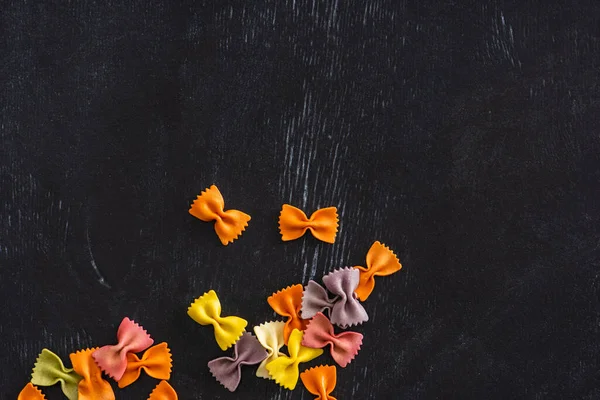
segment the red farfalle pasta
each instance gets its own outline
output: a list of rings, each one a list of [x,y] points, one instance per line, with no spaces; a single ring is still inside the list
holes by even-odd
[[[127,367],[125,372],[122,377],[118,382],[119,388],[123,388],[135,382],[139,377],[142,369],[150,376],[156,379],[162,380],[166,380],[170,379],[172,363],[171,354],[167,344],[163,342],[148,349],[143,355],[141,359],[135,354],[131,353],[127,354]]]
[[[127,353],[137,353],[143,351],[152,345],[154,341],[146,331],[138,324],[126,317],[119,326],[117,334],[118,344],[104,346],[92,353],[92,356],[100,368],[107,374],[117,381],[121,379],[127,367]]]
[[[109,382],[102,378],[102,372],[92,357],[92,353],[98,349],[94,348],[75,352],[69,356],[75,372],[83,378],[78,385],[78,400],[115,400],[115,395]]]
[[[287,344],[290,335],[293,329],[304,330],[308,321],[300,317],[300,312],[302,305],[302,299],[303,287],[299,284],[290,286],[271,295],[267,300],[269,304],[277,314],[288,318],[284,327],[284,343]]]
[[[302,210],[288,204],[284,204],[280,213],[279,222],[279,226],[283,241],[288,241],[297,239],[304,235],[308,229],[316,239],[329,243],[334,243],[337,232],[338,224],[338,217],[336,207],[329,207],[316,210],[309,219]]]
[[[361,266],[355,266],[360,272],[360,282],[355,292],[358,298],[362,301],[366,300],[369,296],[374,288],[375,283],[374,276],[386,276],[398,271],[402,268],[402,266],[394,252],[386,246],[378,241],[376,241],[369,250],[366,257],[366,268]]]
[[[30,382],[22,389],[22,390],[19,394],[17,400],[46,400],[45,396],[42,393],[39,389]]]
[[[163,380],[157,385],[151,393],[147,400],[179,400],[176,392],[173,388],[168,382]]]
[[[199,219],[206,222],[215,221],[215,230],[222,244],[226,245],[235,240],[244,230],[251,218],[250,216],[238,210],[233,209],[224,211],[224,200],[218,188],[214,184],[203,191],[192,204],[189,213]]]
[[[300,377],[306,389],[312,394],[317,396],[314,400],[335,400],[337,399],[330,395],[335,388],[336,384],[336,366],[322,365],[320,366],[311,368],[301,373]]]
[[[322,348],[331,344],[331,354],[333,359],[342,367],[346,367],[352,360],[358,352],[362,343],[363,335],[357,332],[346,331],[335,335],[333,326],[329,320],[323,313],[319,312],[311,319],[304,333],[302,345],[311,348]]]

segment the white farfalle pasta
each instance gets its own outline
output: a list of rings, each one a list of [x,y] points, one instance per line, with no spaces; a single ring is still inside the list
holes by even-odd
[[[271,322],[266,322],[254,327],[254,332],[258,340],[268,353],[268,357],[262,361],[257,370],[256,376],[267,379],[272,379],[269,374],[266,368],[266,365],[284,354],[279,351],[284,345],[284,330],[285,322],[281,321],[269,321]]]

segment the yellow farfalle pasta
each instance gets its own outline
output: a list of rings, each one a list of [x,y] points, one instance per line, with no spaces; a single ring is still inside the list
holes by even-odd
[[[267,379],[272,379],[269,374],[266,368],[266,365],[280,356],[284,356],[284,354],[279,351],[284,344],[284,330],[285,322],[281,321],[270,321],[272,322],[267,322],[254,327],[254,330],[256,337],[262,346],[267,350],[268,356],[266,359],[261,362],[256,372],[256,376]]]
[[[289,356],[283,355],[267,364],[266,368],[272,378],[280,385],[287,389],[292,390],[295,388],[299,377],[299,364],[310,361],[323,354],[323,349],[313,349],[301,345],[304,333],[294,328],[288,340],[288,348]]]
[[[244,332],[247,325],[247,321],[237,316],[233,316],[221,317],[221,305],[216,293],[214,290],[210,290],[192,303],[188,309],[188,315],[195,321],[201,325],[212,325],[214,329],[215,338],[220,348],[225,350],[233,345],[241,336]]]

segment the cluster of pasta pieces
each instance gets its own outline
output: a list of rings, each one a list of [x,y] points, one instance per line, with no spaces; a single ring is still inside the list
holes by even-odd
[[[18,400],[40,400],[46,398],[39,388],[59,384],[64,395],[70,400],[115,400],[115,394],[111,383],[102,376],[107,376],[116,381],[119,388],[123,388],[132,384],[139,378],[142,370],[151,377],[160,381],[149,395],[148,400],[178,400],[177,393],[168,382],[171,376],[172,358],[166,342],[153,346],[154,341],[148,333],[138,324],[126,317],[122,321],[117,332],[117,344],[79,350],[69,355],[72,368],[66,367],[60,357],[45,347],[38,356],[33,369],[30,381],[19,394]],[[137,353],[145,351],[140,359]]]
[[[300,378],[308,391],[319,399],[336,400],[331,395],[338,379],[336,365],[320,365],[300,372],[300,364],[309,362],[324,354],[323,348],[330,347],[331,358],[340,368],[345,368],[357,356],[363,341],[363,334],[346,329],[368,321],[368,314],[362,303],[374,290],[376,276],[390,275],[400,270],[402,266],[393,251],[379,242],[374,242],[367,254],[365,267],[360,266],[339,268],[322,277],[323,286],[312,280],[304,287],[300,284],[291,285],[274,293],[266,299],[273,311],[286,320],[264,322],[253,327],[253,334],[245,331],[249,321],[238,316],[221,316],[221,303],[215,291],[210,290],[192,302],[188,309],[188,315],[199,324],[213,327],[216,342],[223,351],[233,347],[233,357],[220,357],[208,362],[209,371],[219,383],[232,392],[238,388],[242,376],[241,365],[256,366],[255,376],[270,379],[286,389],[294,390]],[[334,325],[344,330],[336,333]],[[286,346],[287,352],[281,351]]]

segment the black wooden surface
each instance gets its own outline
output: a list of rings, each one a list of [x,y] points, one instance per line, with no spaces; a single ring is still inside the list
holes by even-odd
[[[243,316],[253,325],[275,317],[266,302],[267,295],[290,284],[304,283],[337,267],[361,264],[372,241],[380,240],[396,250],[404,266],[399,274],[377,281],[375,293],[365,304],[371,320],[358,330],[366,335],[361,352],[346,369],[338,368],[337,399],[600,399],[598,334],[600,325],[598,257],[600,2],[592,0],[561,7],[558,1],[424,1],[366,0],[362,2],[277,0],[270,1],[104,2],[5,1],[0,9],[1,49],[0,80],[0,225],[2,398],[16,398],[43,346],[65,358],[76,349],[112,343],[120,320],[126,315],[140,322],[158,342],[168,341],[175,361],[171,382],[182,399],[310,399],[301,384],[291,393],[245,369],[241,387],[233,395],[216,383],[206,368],[207,361],[221,355],[210,329],[196,324],[185,315],[189,302],[211,288],[219,292],[225,313]],[[284,244],[276,228],[279,209],[286,201],[308,211],[335,204],[340,210],[341,225],[337,242],[330,246],[308,237]],[[248,212],[253,218],[240,240],[222,247],[211,226],[188,215],[188,205],[201,190],[214,183],[221,187],[227,206]],[[129,388],[116,391],[117,399],[145,399],[156,382],[145,376]],[[61,398],[59,389],[45,389],[48,399]],[[308,366],[331,360],[324,356]]]

